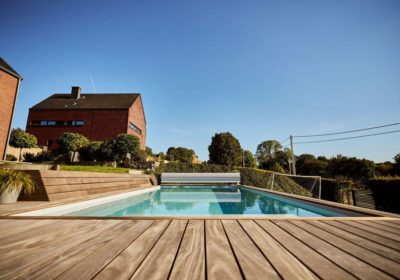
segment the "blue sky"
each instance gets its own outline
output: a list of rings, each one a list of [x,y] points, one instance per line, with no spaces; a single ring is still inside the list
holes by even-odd
[[[267,139],[283,140],[290,134],[309,134],[334,132],[400,122],[400,0],[283,1],[20,1],[0,0],[0,16],[2,23],[0,55],[23,75],[13,126],[25,127],[28,108],[55,92],[69,92],[71,86],[78,85],[86,92],[142,92],[148,124],[148,144],[155,152],[166,151],[169,146],[181,146],[193,148],[203,161],[208,159],[208,146],[214,133],[230,131],[239,139],[243,147],[254,152],[260,142]],[[391,160],[395,154],[400,153],[400,133],[345,141],[295,146],[295,152],[329,156],[340,154],[367,158],[378,161]],[[395,130],[396,127],[376,131]]]

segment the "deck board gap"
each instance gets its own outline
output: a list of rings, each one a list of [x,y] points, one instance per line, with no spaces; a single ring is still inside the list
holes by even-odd
[[[207,221],[203,220],[203,235],[204,241],[203,239],[204,245],[204,254],[205,270],[205,280],[208,280],[208,274],[207,253],[207,242],[206,231],[207,233],[206,226],[206,222]]]
[[[284,278],[280,272],[277,269],[274,265],[268,258],[258,245],[249,234],[245,229],[239,221],[238,223],[239,225],[245,233],[250,239],[260,252],[264,257],[267,262],[269,263],[276,273],[281,279],[285,279]]]
[[[186,230],[190,220],[187,220],[186,224],[184,229],[178,246],[172,263],[170,269],[168,273],[167,279],[170,279],[171,274],[177,258],[179,253],[180,247],[181,249],[182,242],[186,232]]]
[[[242,279],[246,279],[243,271],[237,256],[234,250],[228,235],[227,234],[224,224],[223,225],[222,221],[219,221],[219,222],[222,226],[224,233],[227,239],[229,245],[234,257],[240,272],[242,277]]]
[[[128,243],[123,250],[122,250],[112,258],[99,270],[94,274],[92,278],[94,278],[99,274],[112,262],[118,257],[134,242],[148,230],[155,222],[156,221],[151,221],[151,222],[148,227],[135,238],[132,242],[128,242]]]
[[[170,220],[168,224],[162,232],[154,243],[151,247],[150,249],[145,255],[137,266],[136,268],[131,274],[129,278],[130,280],[132,277],[140,267],[143,263],[147,257],[151,252],[154,248],[158,242],[164,234],[168,228],[171,224],[172,220]]]

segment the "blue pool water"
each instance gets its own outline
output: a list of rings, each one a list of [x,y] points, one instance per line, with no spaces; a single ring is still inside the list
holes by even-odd
[[[343,212],[334,210],[335,208],[328,209],[298,200],[256,190],[241,186],[208,186],[196,187],[192,186],[166,187],[162,186],[160,190],[141,194],[104,204],[85,209],[80,211],[69,213],[68,216],[112,216],[116,217],[127,216],[202,216],[225,215],[286,215],[304,217],[313,217],[330,216],[337,217],[344,216]]]

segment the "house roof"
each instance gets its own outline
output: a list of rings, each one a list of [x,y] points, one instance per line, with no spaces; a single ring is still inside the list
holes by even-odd
[[[51,96],[37,104],[32,107],[31,110],[41,110],[45,109],[54,110],[62,110],[85,109],[129,109],[137,98],[141,95],[137,93],[110,93],[108,94],[81,94],[80,99],[75,99],[71,97],[71,94],[55,94]]]
[[[6,72],[11,75],[12,75],[22,80],[22,76],[17,73],[4,59],[0,57],[0,69]]]

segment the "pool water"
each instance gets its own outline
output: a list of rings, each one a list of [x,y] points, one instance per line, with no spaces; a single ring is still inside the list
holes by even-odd
[[[281,215],[305,217],[313,217],[330,216],[337,217],[344,216],[343,212],[325,208],[295,199],[287,198],[282,196],[256,190],[241,186],[166,186],[162,186],[159,190],[140,194],[119,200],[103,204],[67,214],[69,216],[111,216],[115,217],[132,216],[204,216],[227,215],[250,215],[254,216],[275,215]]]

